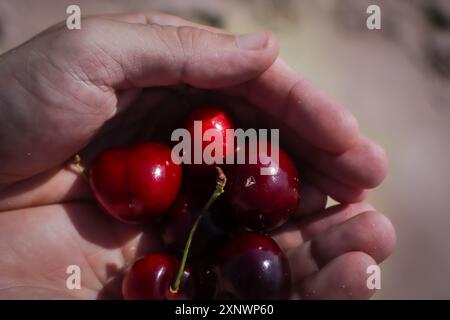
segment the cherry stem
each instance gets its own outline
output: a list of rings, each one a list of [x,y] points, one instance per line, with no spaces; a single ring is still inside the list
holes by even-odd
[[[73,164],[78,171],[81,176],[86,180],[88,180],[87,174],[86,173],[86,169],[81,163],[81,158],[79,154],[76,154],[73,159]]]
[[[191,229],[183,252],[183,255],[178,273],[174,283],[170,288],[171,293],[177,293],[179,289],[182,277],[184,273],[189,252],[193,238],[195,234],[197,228],[202,218],[219,196],[224,192],[224,188],[227,180],[225,175],[223,171],[220,167],[216,167],[217,172],[216,185],[215,189],[213,193],[206,204],[205,204],[196,220]]]

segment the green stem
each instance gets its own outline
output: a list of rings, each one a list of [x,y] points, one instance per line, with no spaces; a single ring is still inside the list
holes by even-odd
[[[81,163],[81,158],[78,153],[74,156],[73,163],[73,164],[81,176],[87,181],[89,180],[88,176],[87,175],[86,169]]]
[[[195,234],[197,228],[202,218],[219,196],[224,192],[224,188],[226,183],[226,177],[221,168],[220,167],[216,167],[218,174],[216,181],[216,187],[213,193],[206,204],[205,204],[190,231],[183,253],[183,255],[178,273],[174,283],[170,288],[170,292],[177,293],[179,289],[182,277],[184,273],[189,252],[193,238]]]

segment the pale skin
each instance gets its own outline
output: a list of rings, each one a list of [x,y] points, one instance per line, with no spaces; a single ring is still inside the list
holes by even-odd
[[[390,255],[395,245],[395,233],[389,219],[365,202],[367,190],[380,184],[386,174],[386,158],[382,149],[359,132],[356,120],[348,110],[325,96],[278,58],[278,45],[274,34],[266,32],[244,38],[164,14],[148,13],[93,17],[82,20],[82,31],[68,31],[63,24],[50,28],[19,47],[0,56],[0,256],[0,298],[120,298],[120,280],[124,270],[137,256],[161,251],[160,235],[155,227],[123,224],[104,214],[95,203],[88,185],[70,163],[70,159],[80,151],[85,166],[100,151],[115,143],[126,143],[135,139],[168,104],[177,106],[177,91],[189,90],[195,96],[205,88],[224,96],[224,101],[233,101],[233,113],[249,124],[256,115],[279,129],[287,149],[304,166],[302,197],[297,220],[274,233],[274,238],[288,255],[293,275],[292,298],[367,299],[376,292],[366,287],[367,266],[380,263]],[[79,265],[82,271],[82,290],[67,290],[65,269],[70,265]],[[344,204],[324,210],[326,194]]]

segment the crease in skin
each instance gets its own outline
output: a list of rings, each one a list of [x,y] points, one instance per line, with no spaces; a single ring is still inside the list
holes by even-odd
[[[21,78],[17,72],[13,72],[11,76],[12,78],[26,94],[25,96],[32,98],[37,101],[37,104],[49,105],[53,105],[54,104],[50,101],[41,99],[44,98],[41,96],[29,87],[25,80],[21,79]],[[30,103],[30,105],[35,105],[34,103]]]
[[[69,106],[77,106],[69,109],[79,114],[80,114],[104,118],[107,113],[105,112],[106,108],[101,105],[92,105],[92,101],[87,102],[81,99],[78,90],[77,94],[73,94],[73,90],[65,89],[69,86],[61,85],[61,81],[66,81],[65,77],[66,73],[62,73],[59,68],[55,71],[61,73],[61,78],[59,82],[58,86],[53,85],[54,81],[51,81],[46,74],[41,71],[41,68],[36,68],[35,73],[40,76],[40,81],[45,82],[45,86],[49,89],[44,91],[48,96],[50,89],[55,102],[51,104],[52,108],[58,108],[66,111]],[[105,89],[101,90],[101,86],[89,87],[88,84],[82,81],[78,80],[81,85],[85,85],[86,94],[89,95],[89,92],[99,89],[109,97],[108,98],[104,97],[98,100],[104,100],[101,104],[111,105],[115,105],[117,101],[114,97],[115,93],[113,89],[109,88],[108,90]],[[61,101],[65,100],[65,103],[57,103],[58,99],[55,94],[61,98]],[[74,80],[71,80],[67,83],[72,84]],[[72,100],[71,102],[67,103],[68,98]],[[54,63],[47,64],[53,67]],[[83,89],[79,88],[77,89],[81,90]],[[108,103],[104,102],[108,100]]]
[[[373,206],[365,202],[360,203],[348,204],[339,204],[325,209],[312,216],[306,216],[298,220],[297,225],[305,241],[312,240],[315,236],[319,235],[344,222],[358,215],[366,212],[376,210]]]
[[[82,284],[82,288],[86,288],[91,290],[92,292],[96,292],[100,290],[104,286],[104,282],[103,282],[93,266],[91,262],[87,257],[87,255],[80,243],[77,236],[78,232],[74,227],[65,208],[61,205],[62,209],[63,215],[67,221],[67,225],[70,226],[70,231],[65,232],[65,236],[71,237],[69,238],[73,240],[69,242],[77,247],[83,258],[84,264],[87,265],[95,279],[99,285],[94,287],[90,281],[88,286],[84,281]],[[46,280],[54,283],[55,279],[51,277],[49,279],[48,275],[58,273],[53,271],[57,270],[61,271],[61,267],[63,271],[64,270],[61,274],[66,276],[65,272],[66,265],[62,266],[58,266],[54,268],[43,273],[43,272],[37,273]],[[58,205],[51,205],[47,206],[36,207],[41,208],[57,206]],[[58,279],[64,281],[61,285],[65,287],[65,279]],[[83,269],[83,273],[86,273],[86,269]],[[59,212],[57,215],[61,215]],[[84,276],[86,279],[86,275]]]
[[[48,100],[42,100],[46,95],[41,95],[35,92],[36,88],[32,90],[26,82],[22,79],[18,72],[12,72],[12,78],[18,85],[21,89],[25,91],[27,99],[33,99],[37,101],[33,103],[31,101],[28,105],[34,105],[35,107],[41,105],[53,105],[52,101]],[[0,183],[13,183],[25,178],[27,175],[31,176],[41,171],[35,172],[37,168],[42,171],[46,168],[39,168],[40,167],[39,163],[33,167],[32,167],[30,172],[12,173],[12,171],[9,167],[14,167],[14,164],[8,163],[13,161],[5,161],[4,167],[8,168],[8,172],[4,172],[0,173]],[[9,150],[4,151],[7,155],[10,153],[14,154],[18,151],[10,147]],[[31,156],[31,152],[28,152],[27,155]],[[6,180],[1,176],[7,176]],[[5,158],[11,158],[9,155]]]
[[[291,249],[286,252],[291,268],[294,272],[292,274],[292,281],[295,286],[305,278],[314,274],[320,271],[320,267],[315,257],[312,252],[311,248],[311,241],[307,241],[302,245],[302,249],[296,248]]]
[[[287,251],[294,248],[298,248],[298,247],[305,242],[300,231],[295,225],[290,225],[288,226],[282,227],[274,232],[271,236],[277,243],[282,250],[286,252]]]
[[[132,254],[136,253],[132,248],[137,248],[142,237],[140,230],[130,230],[131,233],[136,232],[136,236],[132,238],[123,245],[119,245],[124,241],[116,227],[121,227],[116,223],[112,222],[108,227],[113,227],[111,234],[117,240],[112,240],[116,243],[117,249],[113,250],[109,250],[102,247],[97,248],[94,252],[87,253],[82,242],[86,239],[79,240],[80,235],[79,232],[74,226],[68,214],[66,208],[61,208],[60,212],[55,212],[56,215],[62,217],[66,221],[57,221],[60,223],[64,223],[69,226],[68,230],[64,232],[65,236],[69,238],[64,240],[72,244],[77,248],[72,248],[73,251],[82,253],[76,256],[81,259],[77,264],[85,266],[82,271],[84,275],[83,277],[91,280],[82,283],[82,289],[88,289],[92,292],[99,293],[106,287],[111,280],[121,275],[126,265],[126,259],[133,260],[129,254],[123,253],[127,250],[130,250],[129,246],[132,246],[131,250]],[[33,276],[38,276],[40,280],[33,280],[34,282],[55,283],[56,287],[63,286],[65,289],[65,271],[66,265],[62,266],[56,266],[44,272],[38,272]],[[107,268],[108,263],[100,265],[97,269],[94,264],[97,256],[104,253],[107,254],[107,259],[117,266],[117,273],[104,277],[100,275],[102,268]],[[61,274],[62,278],[55,279],[54,274]],[[47,207],[55,207],[56,205],[50,206],[42,206],[41,209]],[[130,233],[125,232],[125,235]]]
[[[76,245],[81,253],[82,253],[83,259],[84,261],[91,271],[95,278],[98,283],[98,285],[94,286],[92,286],[92,290],[101,290],[101,288],[106,284],[101,279],[100,275],[98,273],[93,267],[90,260],[88,259],[85,251],[82,247],[80,243],[77,238],[77,235],[81,236],[73,224],[69,216],[69,214],[64,206],[62,206],[62,210],[63,210],[65,214],[64,215],[67,222],[67,225],[71,226],[70,230],[69,235],[72,239],[72,243],[76,243]]]
[[[32,205],[25,206],[18,208],[15,207],[10,209],[0,210],[0,214],[23,209],[36,209],[47,206],[54,205],[62,205],[79,204],[79,203],[88,205],[94,203],[93,201],[88,199],[84,200],[80,200],[74,199],[76,200],[62,200],[58,202],[54,202],[44,203]],[[6,200],[6,204],[12,205],[13,204],[7,202]]]
[[[117,68],[115,68],[105,63],[104,60],[96,56],[96,63],[99,64],[106,74],[106,76],[100,76],[96,79],[93,79],[92,76],[88,76],[88,74],[84,69],[83,72],[86,76],[86,80],[85,83],[89,82],[93,84],[97,87],[109,88],[113,91],[112,86],[108,81],[112,81],[113,79],[118,82],[122,83],[123,89],[135,87],[140,87],[135,85],[126,77],[126,73],[123,67],[123,64],[120,60],[110,53],[105,51],[101,44],[97,43],[94,43],[96,49],[100,51],[103,56],[110,59],[109,62],[113,61]],[[113,75],[111,70],[116,70],[114,69],[120,70],[115,72],[121,76]],[[116,79],[120,78],[120,80]]]
[[[375,210],[374,207],[369,204],[364,202],[365,203],[345,204],[340,204],[317,211],[310,215],[301,216],[294,219],[287,225],[274,232],[272,236],[279,246],[287,250],[298,248],[307,241],[312,240],[314,237],[323,233],[335,226],[342,223],[355,216],[362,213]]]
[[[97,272],[93,266],[94,264],[91,260],[96,256],[84,253],[83,255],[86,262],[89,267],[92,271],[99,283],[99,288],[92,288],[93,292],[94,291],[100,292],[108,283],[110,279],[114,277],[115,276],[111,276],[105,275],[107,276],[103,279],[100,275],[98,271]],[[117,254],[119,255],[122,260],[122,266],[117,269],[122,269],[125,264],[123,260],[123,256],[121,253],[122,249],[119,249]],[[100,254],[105,252],[96,252]]]
[[[304,177],[313,183],[319,190],[328,195],[333,199],[341,203],[354,203],[361,202],[367,198],[368,194],[368,190],[361,188],[357,188],[349,186],[346,184],[338,181],[321,173],[314,168],[308,166],[303,172]]]
[[[0,192],[0,212],[9,211],[20,209],[29,209],[54,204],[62,204],[73,203],[78,201],[87,203],[91,198],[91,194],[87,186],[79,175],[70,168],[62,167],[46,172],[40,174],[26,180],[16,182],[4,187]]]
[[[325,232],[323,232],[317,237],[311,240],[311,253],[315,258],[320,267],[324,266],[336,257],[352,251],[360,251],[370,256],[378,263],[380,263],[391,254],[395,245],[395,239],[391,239],[394,234],[387,226],[391,222],[380,213],[376,211],[365,211],[350,218],[339,224],[335,225]]]
[[[122,265],[123,267],[127,267],[129,263],[133,261],[135,259],[138,252],[138,247],[141,242],[144,235],[143,232],[138,232],[135,236],[127,241],[124,245],[120,247],[120,250],[122,258]],[[118,232],[115,232],[117,236],[119,242],[121,242],[123,237],[120,237]]]
[[[5,283],[0,279],[0,296],[2,295],[1,291],[20,288],[42,289],[44,291],[64,292],[64,297],[71,292],[76,293],[71,290],[66,289],[66,278],[65,267],[59,266],[43,272],[38,272],[33,274],[34,278],[26,283],[22,283],[21,281],[15,281],[15,279],[8,278],[9,283]],[[86,289],[95,293],[95,289],[88,286],[83,285],[82,288],[84,290]],[[54,275],[59,274],[63,277],[59,278],[55,278]],[[44,283],[42,282],[50,284],[48,285],[44,286],[38,283]],[[71,295],[69,295],[76,299],[76,295]],[[49,285],[54,283],[54,287]],[[59,289],[57,288],[65,288],[63,289]]]
[[[79,240],[77,243],[87,264],[98,281],[99,288],[91,286],[93,290],[101,291],[113,279],[121,275],[121,273],[136,257],[137,248],[141,242],[144,234],[139,227],[129,226],[130,230],[125,230],[122,237],[118,229],[118,228],[123,227],[114,220],[109,227],[111,232],[109,233],[113,238],[117,248],[114,250],[114,257],[119,259],[121,261],[116,261],[115,266],[117,270],[116,274],[110,275],[106,274],[105,277],[101,276],[99,272],[94,266],[93,259],[97,256],[106,253],[105,248],[100,248],[92,253],[87,253],[79,243]],[[109,256],[111,261],[116,260]],[[78,233],[73,227],[72,230]],[[128,238],[128,234],[133,237]],[[112,250],[108,250],[109,255]],[[73,237],[77,237],[75,234]],[[75,238],[74,241],[78,241]]]
[[[342,153],[326,153],[314,147],[310,148],[309,152],[305,153],[303,157],[305,161],[319,172],[325,175],[329,173],[333,178],[355,188],[366,188],[370,189],[375,187],[381,183],[387,174],[387,162],[386,155],[380,146],[374,143],[370,140],[364,137],[360,137],[357,143],[348,150]],[[326,171],[331,167],[336,168],[336,170]],[[374,165],[367,167],[365,163],[371,163]]]
[[[320,270],[320,268],[329,263],[321,258],[321,253],[317,251],[318,248],[314,245],[316,237],[324,234],[333,228],[336,228],[343,223],[354,217],[374,209],[370,204],[364,203],[349,205],[338,205],[326,209],[314,216],[308,216],[302,219],[304,223],[300,222],[298,227],[295,223],[290,226],[290,231],[295,233],[297,243],[293,245],[291,239],[286,239],[290,234],[283,234],[283,230],[280,230],[280,234],[273,236],[277,242],[285,251],[290,261],[292,270],[297,270],[296,277],[300,280]],[[300,227],[311,229],[308,233]]]

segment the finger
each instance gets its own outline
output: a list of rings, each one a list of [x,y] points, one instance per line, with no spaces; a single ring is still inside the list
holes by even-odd
[[[298,225],[298,217],[320,212],[325,208],[327,200],[326,196],[316,188],[310,184],[305,182],[300,184],[300,203],[298,208],[292,221],[279,228],[272,233],[271,234],[272,238],[276,241],[282,250],[286,251],[292,248],[298,247],[304,240]]]
[[[368,275],[367,271],[369,267],[376,264],[372,257],[363,252],[349,252],[332,260],[317,273],[310,276],[299,283],[297,289],[301,299],[328,299],[332,300],[351,299],[369,299],[375,293],[375,289],[369,289],[367,282]]]
[[[298,227],[295,223],[288,222],[284,225],[270,234],[270,235],[275,241],[278,245],[282,251],[286,252],[292,249],[298,248],[304,241]]]
[[[363,202],[359,203],[343,205],[337,205],[318,211],[314,214],[299,218],[292,221],[275,232],[272,236],[277,243],[285,252],[299,247],[305,242],[310,240],[322,234],[334,226],[338,225],[355,216],[361,213],[374,210],[374,209],[370,204]]]
[[[138,24],[120,22],[110,19],[93,19],[84,22],[83,32],[73,35],[74,39],[69,39],[73,44],[75,52],[80,52],[81,47],[92,46],[92,39],[96,40],[96,54],[102,65],[107,67],[108,71],[92,64],[92,58],[85,65],[81,60],[81,66],[89,81],[96,83],[101,83],[114,88],[163,86],[184,83],[201,88],[215,88],[233,85],[244,82],[255,77],[263,72],[272,65],[278,53],[278,45],[274,35],[268,31],[249,35],[236,36],[228,34],[221,34],[190,26],[168,26],[153,24]],[[120,47],[117,44],[116,38],[121,40]],[[113,35],[113,38],[104,35]]]
[[[364,137],[359,137],[353,146],[347,151],[343,153],[332,153],[325,151],[313,146],[302,138],[299,138],[295,131],[291,128],[285,125],[282,121],[269,117],[263,118],[260,114],[253,112],[256,107],[239,99],[232,99],[227,106],[232,113],[239,115],[239,122],[246,128],[250,127],[255,128],[262,127],[279,129],[281,134],[282,144],[295,159],[301,162],[305,162],[307,165],[326,176],[332,178],[336,183],[336,190],[347,190],[346,186],[350,186],[356,189],[362,189],[374,187],[380,183],[386,175],[387,160],[384,151],[377,145]]]
[[[296,212],[294,216],[302,216],[311,214],[322,210],[325,208],[327,201],[327,196],[317,188],[311,184],[304,181],[300,183],[300,202]]]
[[[302,172],[302,173],[305,178],[313,184],[321,191],[337,201],[343,203],[354,203],[364,201],[367,197],[367,190],[361,188],[357,188],[346,185],[324,174],[323,174],[312,168],[308,168]]]
[[[253,104],[260,107],[274,117],[286,123],[298,136],[320,149],[332,152],[342,152],[347,150],[358,140],[358,124],[353,115],[345,108],[327,97],[311,84],[301,77],[278,58],[271,68],[257,78],[246,83],[246,85],[234,88],[230,90],[245,97]]]
[[[366,253],[373,257],[377,263],[381,262],[391,254],[394,248],[396,241],[395,232],[391,223],[387,217],[380,213],[375,211],[369,211],[356,216],[342,224],[335,227],[312,240],[312,249],[320,266],[323,265],[335,257],[350,251],[361,251]]]
[[[202,29],[216,33],[231,34],[230,32],[217,28],[197,23],[184,19],[180,17],[164,13],[158,12],[137,12],[139,13],[115,14],[109,14],[103,15],[100,17],[109,18],[115,20],[129,23],[150,24],[157,24],[167,26],[188,26]]]
[[[381,262],[392,253],[396,240],[395,232],[392,225],[388,219],[380,213],[375,211],[369,211],[357,215],[349,220],[339,225],[333,227],[297,248],[289,250],[287,254],[290,261],[293,272],[293,278],[298,281],[318,271],[333,259],[339,256],[352,251],[360,251],[372,256],[377,263]]]
[[[0,192],[0,212],[17,209],[35,207],[57,203],[69,202],[88,199],[92,197],[88,184],[75,169],[68,168],[58,168],[38,175],[29,179],[17,182],[9,186]]]
[[[347,204],[341,204],[329,207],[317,214],[301,218],[297,221],[296,225],[302,237],[303,241],[308,241],[324,233],[332,227],[339,225],[352,218],[362,213],[375,210],[373,206],[366,202],[359,202],[361,203]]]
[[[316,148],[310,148],[305,155],[306,161],[320,172],[329,176],[338,181],[346,183],[351,186],[358,188],[373,188],[380,184],[387,174],[387,158],[383,149],[379,146],[366,138],[362,137],[356,142],[354,146],[347,151],[341,154],[336,154],[324,152]]]

